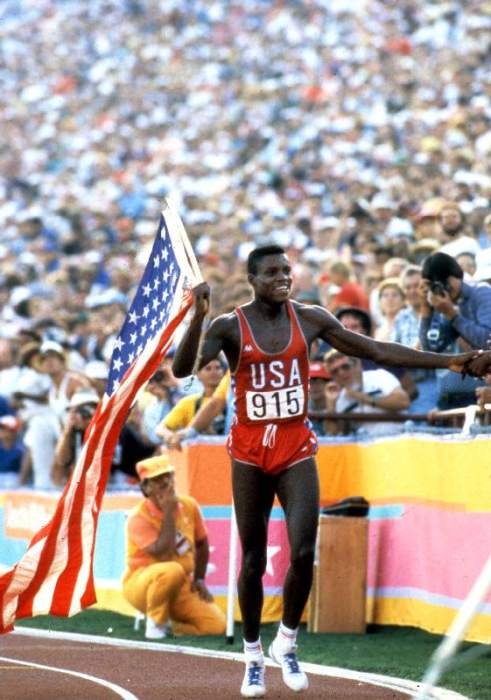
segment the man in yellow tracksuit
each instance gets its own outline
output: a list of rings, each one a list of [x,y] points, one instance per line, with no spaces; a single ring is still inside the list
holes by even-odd
[[[136,466],[144,499],[130,512],[126,526],[127,546],[127,564],[123,579],[123,594],[131,605],[146,615],[146,638],[156,639],[164,637],[171,620],[175,634],[224,634],[226,624],[225,615],[215,603],[205,584],[205,576],[209,552],[207,532],[198,503],[191,497],[177,495],[174,482],[174,468],[165,454],[139,461]]]

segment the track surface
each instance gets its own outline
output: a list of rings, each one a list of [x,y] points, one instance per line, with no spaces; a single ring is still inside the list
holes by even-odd
[[[2,700],[111,700],[119,698],[126,700],[224,700],[241,697],[239,692],[243,671],[243,664],[232,660],[190,655],[179,649],[169,652],[164,645],[153,644],[124,647],[98,641],[74,641],[73,635],[64,639],[54,634],[41,637],[31,636],[23,631],[11,633],[0,638],[0,693]],[[310,688],[300,695],[307,700],[330,698],[334,700],[408,700],[408,693],[353,680],[309,674]],[[274,699],[298,697],[283,685],[279,668],[267,666],[267,698]]]

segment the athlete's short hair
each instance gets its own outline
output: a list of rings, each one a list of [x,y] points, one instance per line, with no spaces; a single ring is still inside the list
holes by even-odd
[[[275,245],[268,245],[255,248],[249,255],[247,261],[247,270],[248,274],[257,274],[258,262],[263,258],[270,255],[285,255],[286,251],[281,246]]]

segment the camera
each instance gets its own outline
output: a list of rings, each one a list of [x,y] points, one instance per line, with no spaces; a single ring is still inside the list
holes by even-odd
[[[432,281],[430,285],[430,289],[433,294],[437,294],[442,296],[446,294],[448,292],[448,288],[446,284],[440,281]]]

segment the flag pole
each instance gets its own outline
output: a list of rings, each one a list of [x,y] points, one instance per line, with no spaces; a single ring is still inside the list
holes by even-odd
[[[238,533],[234,506],[232,502],[231,511],[229,548],[228,584],[227,585],[227,613],[226,636],[226,641],[229,645],[234,643],[234,614],[235,604],[236,582],[237,559],[238,551]]]
[[[447,634],[433,655],[428,669],[423,678],[422,683],[417,693],[413,696],[414,700],[429,700],[431,691],[434,687],[450,664],[451,659],[483,600],[491,586],[491,556],[490,556],[463,603],[449,628]]]

